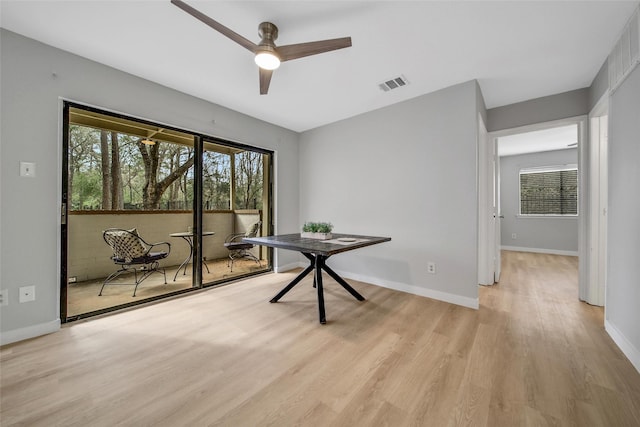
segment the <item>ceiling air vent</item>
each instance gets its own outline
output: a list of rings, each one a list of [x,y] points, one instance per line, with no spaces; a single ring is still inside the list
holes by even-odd
[[[401,76],[391,79],[379,84],[379,88],[384,91],[387,92],[394,89],[407,85],[409,83],[407,79],[403,76],[401,74]]]

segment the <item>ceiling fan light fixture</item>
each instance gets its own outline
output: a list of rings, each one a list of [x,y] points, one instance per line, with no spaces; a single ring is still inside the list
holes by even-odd
[[[141,141],[142,144],[151,146],[156,144],[156,142],[150,139],[146,138]]]
[[[256,54],[254,59],[256,64],[261,68],[268,70],[273,70],[277,69],[280,65],[280,60],[276,54],[272,52],[268,51],[261,51]]]

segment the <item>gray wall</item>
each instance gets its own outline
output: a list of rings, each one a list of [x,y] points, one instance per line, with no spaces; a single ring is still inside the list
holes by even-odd
[[[600,99],[605,93],[608,88],[609,84],[608,75],[608,60],[605,60],[604,62],[589,88],[588,97],[588,111],[592,110]]]
[[[481,103],[477,98],[477,83],[472,81],[306,132],[301,135],[300,156],[300,220],[331,221],[337,232],[391,236],[393,241],[330,259],[330,264],[346,276],[463,305],[477,307],[478,296],[477,277],[477,141],[477,119]],[[437,274],[427,274],[427,261],[436,262]]]
[[[610,97],[609,134],[609,199],[608,234],[608,258],[606,298],[606,319],[608,323],[608,331],[623,337],[616,340],[619,344],[627,343],[626,354],[631,358],[635,357],[635,367],[640,370],[640,199],[639,195],[640,175],[640,68],[638,65]]]
[[[59,200],[61,189],[61,97],[155,121],[230,139],[276,151],[276,222],[279,232],[295,232],[298,228],[298,134],[201,100],[23,37],[1,29],[1,124],[0,128],[1,148],[0,289],[8,289],[9,305],[1,308],[1,329],[3,342],[16,336],[22,337],[55,328],[59,319],[59,251]],[[36,285],[36,301],[18,304],[18,287],[26,285]],[[20,178],[19,161],[35,161],[37,177],[33,178]],[[278,253],[277,262],[280,266],[299,262],[295,253]]]
[[[500,162],[500,195],[501,211],[504,217],[501,221],[501,245],[509,247],[528,248],[544,252],[573,253],[577,256],[578,246],[578,218],[530,217],[518,217],[519,207],[519,171],[524,168],[573,164],[577,164],[577,149],[571,149],[501,157]],[[517,235],[517,239],[512,239],[513,232]]]
[[[589,88],[584,88],[567,92],[508,105],[487,110],[487,129],[490,132],[557,120],[566,118],[570,118],[588,114],[588,110]]]

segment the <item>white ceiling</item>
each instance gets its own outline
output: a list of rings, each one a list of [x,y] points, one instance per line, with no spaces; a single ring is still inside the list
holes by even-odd
[[[261,21],[271,21],[279,27],[278,46],[346,36],[352,36],[353,47],[284,63],[274,74],[268,96],[259,96],[258,73],[251,53],[165,0],[19,1],[1,0],[0,25],[9,30],[192,95],[295,131],[303,131],[474,79],[478,80],[488,108],[494,107],[589,86],[639,1],[504,1],[500,2],[418,1],[355,1],[184,1],[252,41],[258,43],[257,28]],[[402,74],[410,81],[409,85],[390,92],[380,91],[378,83]]]
[[[498,156],[507,156],[539,152],[576,148],[577,140],[577,133],[578,129],[576,124],[561,126],[547,129],[506,136],[498,138]]]

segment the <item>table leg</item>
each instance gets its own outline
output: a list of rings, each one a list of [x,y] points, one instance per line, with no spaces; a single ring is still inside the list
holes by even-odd
[[[366,299],[354,289],[342,278],[323,262],[322,267],[331,277],[350,293],[358,300],[362,301]]]
[[[322,272],[323,264],[324,266],[325,257],[318,255],[316,256],[315,277],[315,282],[317,290],[318,299],[319,321],[322,324],[326,324],[326,319],[324,301],[323,291]]]
[[[314,265],[310,265],[302,272],[291,282],[284,288],[275,296],[270,300],[271,304],[276,302],[287,293],[295,286],[310,272],[314,270]]]
[[[189,254],[187,258],[181,263],[174,276],[174,277],[173,281],[177,281],[176,280],[180,270],[184,267],[183,275],[186,275],[186,269],[187,265],[192,258],[193,256],[193,244],[191,240],[185,237],[181,237],[188,243],[189,247]]]
[[[342,278],[334,271],[325,264],[328,257],[320,255],[315,255],[308,253],[302,253],[310,261],[310,265],[304,270],[293,280],[275,296],[269,301],[274,304],[287,293],[312,271],[314,271],[314,286],[317,290],[319,317],[320,324],[326,324],[326,317],[324,299],[324,292],[322,278],[322,270],[326,271],[330,276],[360,302],[366,299],[354,289]]]

